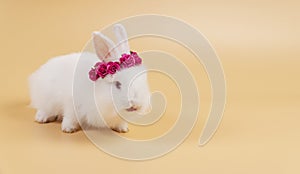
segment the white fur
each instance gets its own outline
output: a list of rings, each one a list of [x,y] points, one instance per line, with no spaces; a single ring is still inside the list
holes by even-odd
[[[130,49],[129,50],[128,39],[127,34],[125,28],[120,24],[116,24],[114,27],[114,32],[116,36],[119,49],[121,53],[129,53]]]
[[[53,58],[43,65],[29,77],[31,102],[31,106],[37,109],[36,117],[36,121],[42,123],[53,121],[57,119],[62,119],[62,130],[65,132],[76,132],[79,128],[79,122],[94,127],[105,127],[107,123],[110,128],[119,132],[127,132],[128,130],[126,122],[119,118],[117,111],[121,111],[133,106],[140,112],[147,112],[150,108],[149,98],[150,94],[147,81],[147,74],[143,73],[134,79],[133,77],[138,74],[145,71],[145,67],[141,65],[121,70],[111,77],[109,76],[103,79],[99,78],[96,82],[91,81],[88,76],[88,72],[93,65],[100,60],[104,61],[119,58],[115,56],[123,52],[125,47],[129,51],[128,41],[126,47],[123,43],[116,47],[112,41],[99,32],[95,32],[93,35],[94,46],[97,54],[87,52],[70,54]],[[120,30],[121,34],[115,29],[117,37],[124,36],[124,30]],[[121,89],[117,89],[116,84],[117,81],[121,83]],[[118,41],[124,40],[124,38],[117,38]],[[98,111],[100,109],[100,118]],[[74,106],[77,112],[75,113]]]

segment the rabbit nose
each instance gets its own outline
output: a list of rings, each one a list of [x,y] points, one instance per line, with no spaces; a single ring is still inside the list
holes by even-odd
[[[138,105],[132,100],[130,100],[129,103],[130,103],[130,107],[125,110],[129,111],[136,111],[140,109],[141,107]]]
[[[130,112],[139,110],[141,108],[139,106],[133,105],[132,106],[126,109],[126,110]]]

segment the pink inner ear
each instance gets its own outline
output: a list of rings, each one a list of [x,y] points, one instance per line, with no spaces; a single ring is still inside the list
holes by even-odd
[[[109,51],[107,55],[106,53],[105,59],[108,59],[106,58],[111,57],[111,53]]]
[[[109,50],[112,49],[114,47],[114,43],[108,38],[99,32],[94,32],[93,35],[93,42],[95,51],[97,55],[100,60],[105,61],[105,59],[109,59],[111,57],[115,57],[117,53],[116,54],[116,50]]]

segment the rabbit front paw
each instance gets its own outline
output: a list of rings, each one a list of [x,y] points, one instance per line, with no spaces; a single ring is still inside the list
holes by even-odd
[[[66,133],[73,133],[78,131],[80,129],[76,127],[66,127],[62,126],[62,131]]]
[[[51,115],[43,111],[39,110],[38,110],[35,117],[35,121],[39,123],[45,123],[52,122],[56,120],[57,116],[48,116]]]
[[[73,118],[63,117],[62,126],[62,131],[66,133],[73,133],[79,130],[80,128],[80,127],[76,119],[75,117],[75,119]]]
[[[128,129],[128,125],[126,122],[122,123],[121,123],[110,128],[114,131],[115,131],[119,133],[126,133],[130,130]]]

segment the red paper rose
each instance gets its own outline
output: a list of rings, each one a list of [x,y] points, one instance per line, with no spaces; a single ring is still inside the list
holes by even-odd
[[[107,72],[110,74],[115,74],[116,72],[116,71],[120,70],[120,64],[117,62],[108,62],[107,65]]]
[[[94,66],[89,72],[89,77],[92,81],[96,81],[99,77],[104,78],[105,78],[107,74],[114,74],[118,71],[124,68],[127,68],[132,67],[136,65],[140,65],[142,63],[142,59],[140,58],[136,52],[132,52],[131,50],[130,54],[122,54],[121,59],[120,57],[119,61],[113,62],[111,61],[107,63],[105,62],[97,62]]]
[[[98,63],[98,67],[96,69],[97,74],[102,78],[103,78],[108,74],[107,69],[107,67],[106,63],[102,62],[99,64]]]
[[[92,68],[89,72],[89,77],[92,81],[96,81],[99,77],[100,76],[96,73],[96,69]]]

